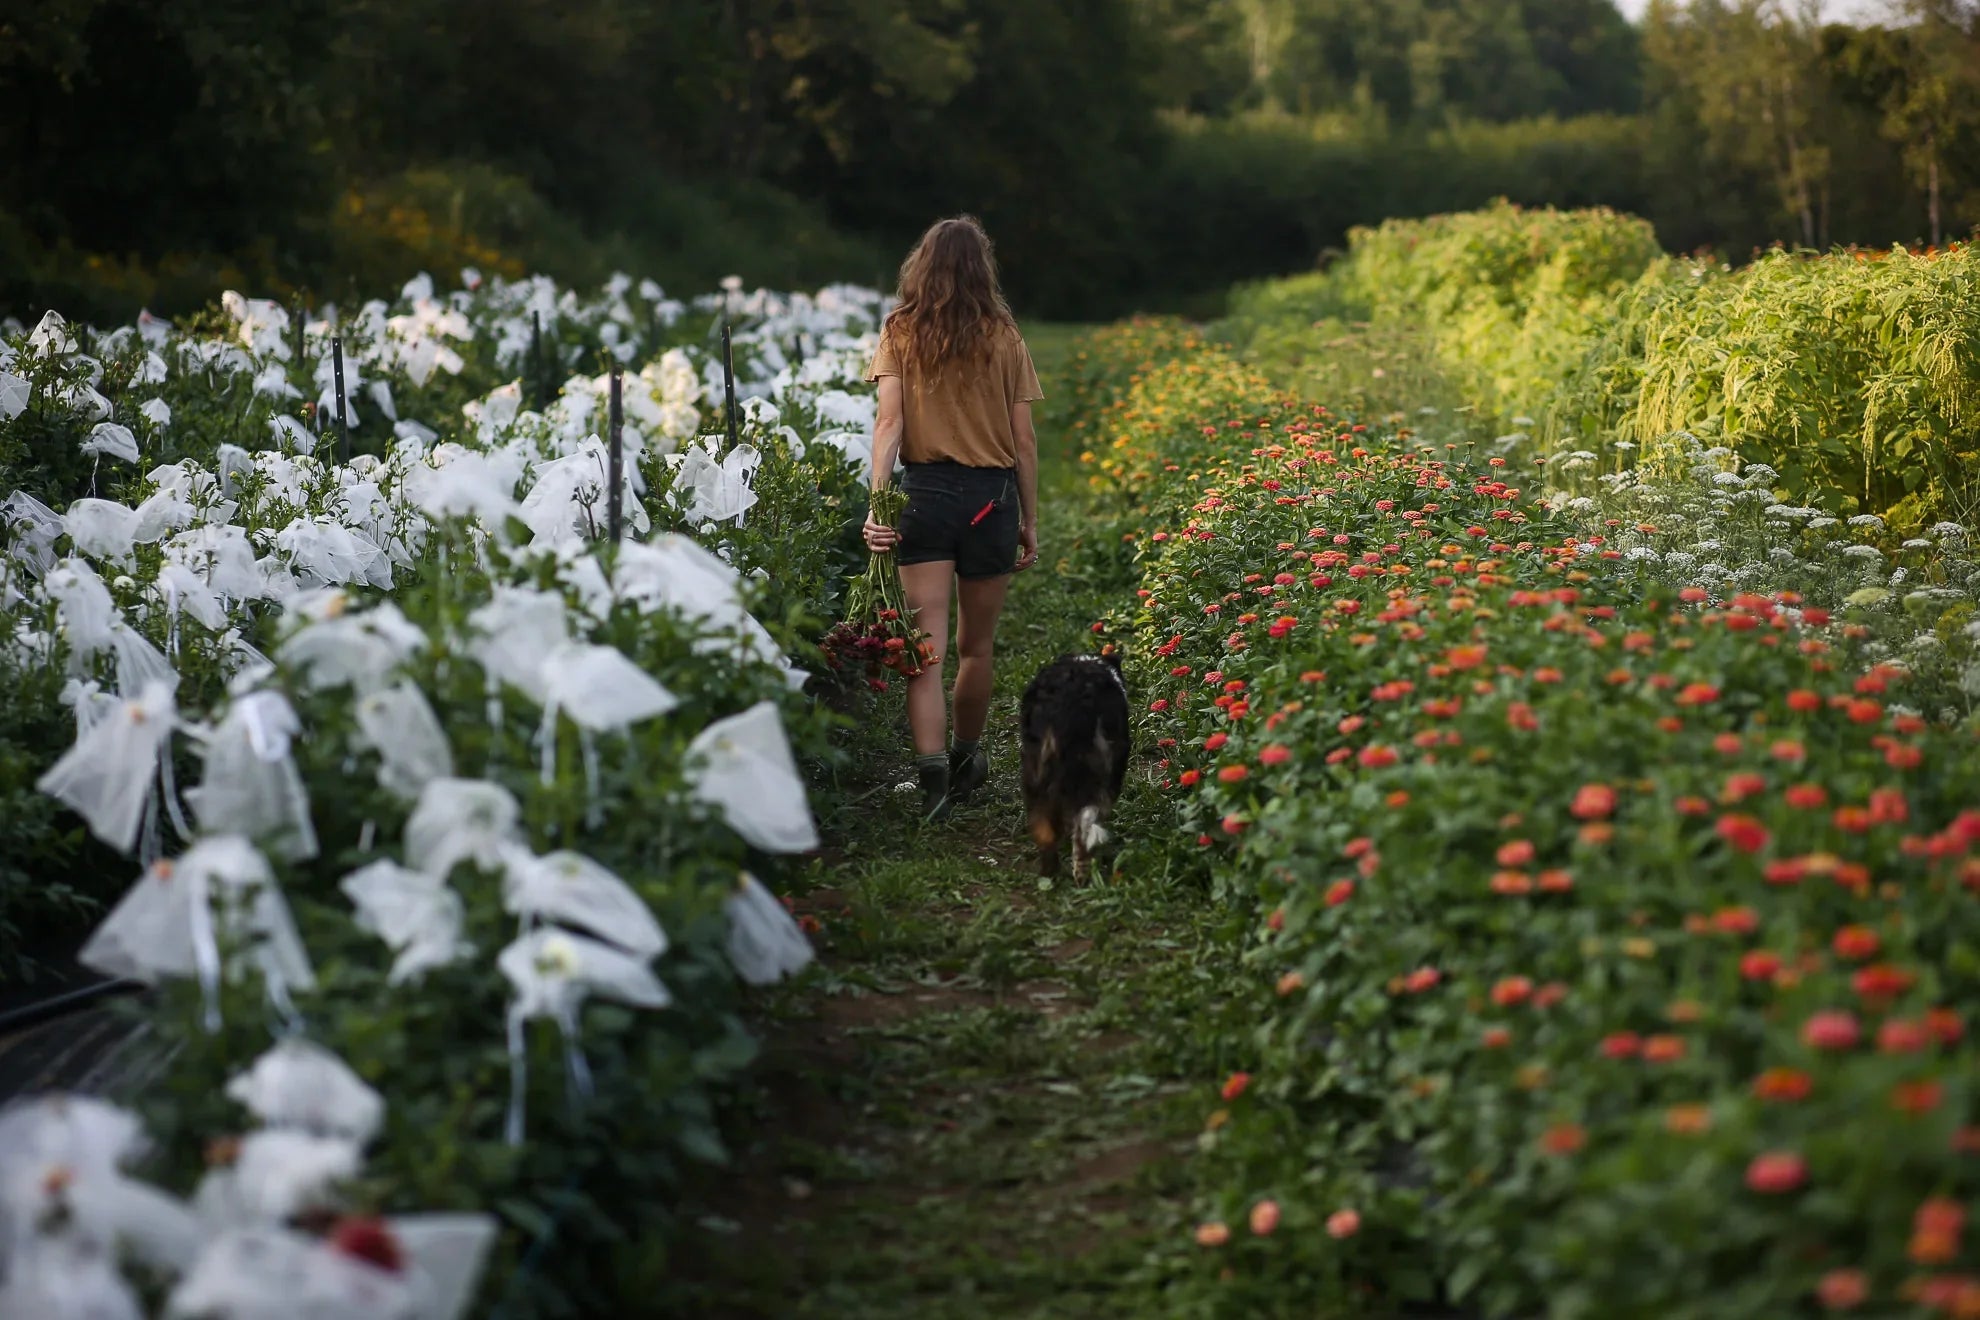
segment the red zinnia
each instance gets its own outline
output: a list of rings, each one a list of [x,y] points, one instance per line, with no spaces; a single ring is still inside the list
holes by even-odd
[[[1746,1185],[1755,1192],[1770,1195],[1791,1192],[1804,1184],[1807,1174],[1805,1162],[1800,1155],[1792,1152],[1768,1152],[1757,1156],[1750,1162],[1745,1177]]]

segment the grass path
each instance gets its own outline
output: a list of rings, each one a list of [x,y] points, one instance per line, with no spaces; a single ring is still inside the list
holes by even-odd
[[[1086,646],[1086,627],[1121,586],[1072,577],[1056,556],[1076,531],[1079,473],[1058,413],[1041,415],[1044,565],[1017,578],[1000,636],[997,694],[987,738],[993,781],[945,826],[917,827],[905,722],[896,698],[882,706],[850,794],[868,796],[824,826],[833,851],[813,867],[798,903],[821,921],[821,971],[767,1002],[759,1107],[742,1126],[752,1141],[693,1248],[705,1315],[742,1317],[1036,1317],[1162,1314],[1147,1250],[1154,1238],[1181,1232],[1189,1155],[1227,1061],[1209,1053],[1210,1024],[1233,983],[1231,946],[1200,886],[1104,865],[1089,886],[1047,885],[1035,876],[1017,788],[1016,703],[1029,676],[1052,655]],[[1116,826],[1127,837],[1158,826],[1150,757],[1139,756]],[[1050,328],[1029,335],[1049,392],[1072,335]]]

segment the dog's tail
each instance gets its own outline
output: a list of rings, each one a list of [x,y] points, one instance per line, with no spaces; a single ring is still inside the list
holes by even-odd
[[[1099,807],[1090,805],[1080,809],[1077,815],[1075,828],[1084,849],[1090,852],[1096,850],[1109,840],[1109,833],[1101,824],[1101,816]]]

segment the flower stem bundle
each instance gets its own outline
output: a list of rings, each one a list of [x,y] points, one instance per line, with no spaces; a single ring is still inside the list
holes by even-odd
[[[831,629],[822,643],[827,659],[836,671],[853,664],[865,664],[869,685],[879,691],[888,687],[881,671],[890,670],[904,678],[915,678],[935,656],[926,632],[913,624],[893,553],[870,553],[866,570],[850,581],[845,618]],[[906,493],[892,486],[872,492],[870,508],[875,522],[892,528],[906,505]]]

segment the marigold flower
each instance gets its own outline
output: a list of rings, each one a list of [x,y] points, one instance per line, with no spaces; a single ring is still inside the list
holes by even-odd
[[[1537,878],[1537,886],[1542,892],[1559,893],[1570,891],[1574,885],[1573,875],[1570,871],[1563,869],[1551,869],[1540,872]]]
[[[1963,1026],[1959,1014],[1954,1010],[1946,1008],[1932,1008],[1925,1013],[1925,1026],[1941,1044],[1948,1045],[1956,1044],[1963,1036]]]
[[[1231,1074],[1221,1089],[1222,1098],[1227,1102],[1233,1101],[1243,1094],[1250,1084],[1251,1074],[1241,1071]]]
[[[1530,979],[1522,976],[1514,976],[1501,979],[1495,984],[1491,992],[1492,1002],[1501,1007],[1512,1007],[1524,1002],[1532,996],[1533,985]]]
[[[1221,1247],[1229,1241],[1230,1231],[1226,1224],[1212,1221],[1198,1226],[1195,1233],[1195,1239],[1199,1245],[1209,1248]]]
[[[1228,734],[1223,731],[1217,731],[1206,737],[1203,744],[1205,751],[1214,752],[1222,748],[1228,741]]]
[[[1742,977],[1749,980],[1770,980],[1781,969],[1782,961],[1778,955],[1768,950],[1752,950],[1742,956],[1739,966]]]
[[[1255,1236],[1269,1236],[1276,1230],[1280,1221],[1280,1208],[1276,1202],[1268,1199],[1260,1202],[1252,1208],[1249,1217],[1249,1227]]]
[[[1784,797],[1787,803],[1794,808],[1805,810],[1824,808],[1828,801],[1827,790],[1818,784],[1806,783],[1791,786],[1785,790]]]
[[[1355,884],[1351,879],[1338,879],[1330,884],[1324,894],[1324,904],[1329,907],[1336,907],[1347,901],[1354,894]]]
[[[1481,1045],[1487,1049],[1497,1049],[1505,1047],[1511,1042],[1512,1034],[1510,1030],[1502,1026],[1494,1026],[1484,1030],[1481,1035]]]
[[[1797,689],[1789,693],[1786,700],[1790,709],[1798,713],[1812,713],[1820,710],[1823,705],[1823,699],[1818,693],[1805,689]]]
[[[1361,750],[1357,759],[1364,768],[1373,769],[1384,768],[1395,764],[1399,758],[1398,753],[1392,748],[1376,743]]]
[[[1361,1218],[1356,1210],[1343,1208],[1333,1213],[1326,1222],[1326,1232],[1335,1239],[1344,1239],[1355,1235],[1361,1226]]]

